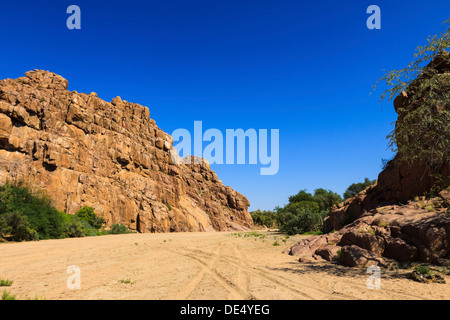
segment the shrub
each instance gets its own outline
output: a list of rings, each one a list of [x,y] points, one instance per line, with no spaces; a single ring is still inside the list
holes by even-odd
[[[365,178],[364,182],[354,183],[349,186],[346,190],[343,195],[344,199],[348,199],[353,197],[360,193],[360,192],[364,190],[368,187],[372,185],[377,181],[375,180],[371,180],[367,178]]]
[[[7,280],[3,279],[0,279],[0,287],[5,286],[11,286],[13,283],[13,281],[6,279]]]
[[[82,208],[74,215],[70,215],[66,213],[58,211],[52,204],[50,199],[43,191],[33,192],[30,187],[21,181],[15,183],[7,182],[0,187],[0,236],[8,236],[14,241],[22,241],[71,237],[95,236],[100,228],[104,225],[105,220],[95,214],[94,209],[86,206]]]
[[[302,190],[295,195],[289,197],[289,203],[282,208],[276,208],[277,214],[277,223],[281,232],[287,233],[288,235],[309,233],[310,234],[314,234],[320,231],[324,219],[328,214],[331,207],[341,202],[342,198],[337,194],[329,190],[320,188],[315,190],[314,194],[309,193],[305,190]]]
[[[338,204],[343,201],[342,200],[341,196],[334,192],[330,190],[326,190],[322,188],[321,188],[314,190],[313,201],[316,202],[319,206],[319,211],[327,211],[332,207]]]
[[[127,279],[122,279],[117,281],[124,284],[134,284],[135,282],[136,281],[131,281],[131,279],[129,278],[125,278]]]
[[[67,215],[69,216],[68,221],[66,224],[65,235],[70,238],[79,237],[84,237],[88,235],[87,232],[86,227],[88,226],[92,229],[93,227],[86,223],[86,222],[79,219],[75,216],[73,216]]]
[[[133,232],[126,226],[122,224],[114,224],[111,226],[110,233],[111,234],[125,234]]]
[[[39,239],[60,238],[64,236],[64,219],[62,215],[57,209],[52,206],[50,198],[43,192],[32,192],[29,187],[22,182],[13,183],[7,182],[0,187],[0,216],[3,216],[3,219],[7,219],[7,214],[16,213],[15,215],[9,217],[21,227],[17,230],[25,231],[28,226],[33,237],[35,236],[34,231]],[[26,217],[29,225],[21,218],[18,216]]]
[[[8,292],[9,291],[4,290],[2,294],[2,299],[0,300],[16,300],[16,295],[13,295]]]
[[[422,265],[416,265],[414,269],[414,270],[420,274],[425,275],[432,275],[432,271],[431,270],[428,266]]]
[[[93,228],[98,229],[102,228],[105,223],[105,219],[96,215],[94,211],[94,208],[88,206],[84,206],[80,210],[79,209],[75,215],[82,221],[84,221],[93,227]]]
[[[287,210],[285,211],[279,212],[278,218],[280,229],[280,231],[289,235],[300,234],[311,232],[316,232],[320,230],[323,220],[323,218],[327,216],[328,212],[326,211],[314,211],[306,208],[298,208],[294,211]]]
[[[269,228],[275,227],[277,223],[276,217],[276,213],[273,211],[267,211],[263,210],[263,211],[258,209],[258,210],[250,212],[251,215],[253,219],[255,225],[259,226],[263,226]]]
[[[16,211],[4,213],[0,217],[0,235],[9,235],[13,241],[23,241],[36,240],[38,237],[36,231],[31,228],[27,218]]]

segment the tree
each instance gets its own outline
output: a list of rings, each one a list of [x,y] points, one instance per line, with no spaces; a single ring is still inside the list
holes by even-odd
[[[398,162],[409,163],[417,161],[425,164],[431,169],[438,169],[449,163],[450,155],[450,77],[449,73],[450,63],[450,56],[448,51],[450,46],[450,18],[444,22],[442,32],[438,35],[434,35],[427,38],[427,45],[417,47],[412,60],[405,68],[398,70],[392,70],[388,72],[374,84],[374,90],[380,82],[386,84],[386,90],[381,94],[380,101],[386,100],[390,101],[403,92],[402,97],[406,99],[408,103],[398,103],[399,118],[395,123],[395,128],[387,137],[391,150],[397,153]]]
[[[321,188],[314,190],[314,195],[305,190],[301,190],[295,195],[289,197],[289,203],[282,208],[278,207],[275,209],[277,213],[277,223],[281,232],[291,234],[313,232],[319,232],[324,219],[328,214],[331,207],[341,202],[342,198],[338,194],[331,191]]]
[[[7,182],[0,187],[0,216],[16,213],[26,218],[30,228],[36,232],[39,239],[60,238],[64,236],[64,219],[62,213],[52,206],[51,199],[42,191],[38,191],[32,192],[30,188],[23,182],[19,181],[14,183]],[[21,224],[25,222],[16,215],[14,220],[8,220],[11,222],[16,222]]]
[[[303,201],[313,201],[313,198],[312,194],[308,193],[305,188],[304,190],[301,190],[295,195],[289,197],[289,203],[295,203]]]
[[[269,228],[275,227],[276,225],[276,212],[263,210],[258,209],[254,211],[250,212],[251,215],[255,225],[268,227]]]
[[[340,195],[330,190],[326,190],[321,188],[314,190],[314,194],[313,198],[316,203],[318,203],[319,207],[319,211],[328,210],[333,206],[343,201]]]
[[[110,233],[111,234],[125,234],[133,232],[125,225],[121,224],[114,224],[111,226]]]
[[[100,229],[105,223],[105,219],[96,215],[94,211],[95,211],[94,208],[88,206],[84,206],[76,212],[76,217],[81,220],[84,221],[96,229]]]
[[[26,241],[33,240],[37,238],[37,233],[31,227],[26,217],[22,215],[19,212],[15,211],[13,212],[9,212],[0,216],[0,235],[10,235],[13,241]]]
[[[351,198],[355,196],[368,187],[372,185],[377,181],[375,180],[370,180],[367,178],[365,178],[364,182],[356,183],[351,184],[346,190],[343,195],[344,199],[345,200]]]

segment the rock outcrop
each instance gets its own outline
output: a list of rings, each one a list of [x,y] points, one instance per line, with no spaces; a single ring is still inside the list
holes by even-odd
[[[377,183],[355,197],[347,200],[331,211],[330,216],[324,223],[322,230],[328,232],[342,228],[345,224],[358,218],[365,212],[384,204],[389,203],[401,203],[412,199],[417,196],[421,196],[430,191],[430,190],[436,182],[437,176],[450,178],[450,160],[437,167],[432,168],[426,164],[416,160],[411,163],[406,163],[399,160],[399,153],[395,158],[388,162],[386,167],[378,176]],[[413,103],[408,95],[407,91],[414,91],[410,89],[420,85],[423,74],[411,83],[409,87],[398,95],[394,100],[394,109],[398,114],[398,118],[396,122],[396,130],[402,126],[409,126],[414,125],[409,122],[405,122],[406,114],[416,108],[417,103]],[[450,70],[449,53],[445,51],[432,60],[429,64],[439,77],[450,77]],[[448,101],[443,101],[440,106],[433,106],[433,108],[449,108]],[[401,140],[396,142],[399,147],[403,144],[409,143]]]
[[[331,209],[329,217],[324,220],[322,231],[326,234],[306,239],[290,249],[290,254],[300,256],[301,261],[312,259],[338,260],[342,263],[350,266],[385,265],[391,262],[407,263],[417,261],[439,264],[446,264],[450,262],[450,218],[448,211],[450,192],[443,190],[438,198],[425,200],[424,194],[430,191],[439,176],[449,179],[450,175],[449,161],[436,168],[431,168],[420,162],[404,163],[396,156],[379,175],[377,182],[356,196]],[[405,111],[412,108],[404,108],[410,101],[405,90],[394,101],[394,106],[399,115],[395,126],[404,125]],[[448,60],[438,56],[431,63],[439,76],[448,76],[450,71]],[[411,84],[419,85],[420,77]],[[407,142],[397,141],[397,145]]]
[[[108,225],[122,223],[140,232],[210,231],[243,230],[253,226],[253,221],[247,210],[249,203],[248,199],[221,182],[205,160],[193,161],[189,164],[174,162],[172,155],[176,156],[171,136],[160,129],[150,117],[149,109],[138,104],[125,101],[118,97],[109,102],[103,101],[94,93],[86,94],[68,90],[68,80],[48,71],[34,70],[17,79],[0,80],[0,183],[9,180],[24,180],[39,188],[44,188],[54,201],[57,208],[68,213],[74,213],[84,205],[95,208],[96,213],[105,218]]]
[[[381,266],[385,266],[391,263],[410,263],[416,261],[441,265],[447,265],[450,261],[450,217],[447,206],[450,201],[450,190],[442,191],[440,196],[427,200],[423,198],[409,201],[400,205],[390,205],[380,206],[365,213],[353,222],[334,232],[327,234],[309,237],[290,248],[289,254],[300,257],[301,261],[316,260],[338,261],[345,265],[352,266],[365,267],[372,264]]]

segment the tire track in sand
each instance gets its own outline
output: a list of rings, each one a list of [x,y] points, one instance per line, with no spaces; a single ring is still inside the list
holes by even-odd
[[[263,278],[266,274],[270,274],[283,282],[287,281],[285,282],[292,284],[296,284],[318,292],[328,293],[328,300],[332,294],[327,291],[310,286],[304,284],[293,280],[285,276],[279,275],[275,275],[274,273],[260,267],[251,267],[252,270],[258,271]],[[391,292],[404,297],[404,299],[411,299],[418,300],[416,299],[424,300],[428,300],[427,298],[409,293],[402,292],[398,290],[389,289]],[[346,284],[362,290],[366,290],[368,289],[365,283],[362,284],[354,280],[346,279]],[[360,300],[361,298],[352,295],[344,294],[340,293],[340,298],[344,298],[352,300]],[[322,278],[320,275],[309,273],[308,278],[315,279],[321,282]],[[228,258],[229,263],[235,263],[233,260]],[[244,260],[254,262],[256,265],[258,262],[247,259]],[[223,259],[227,259],[226,257],[222,257]]]
[[[251,267],[247,267],[242,264],[238,263],[232,259],[218,255],[217,249],[212,253],[199,250],[194,250],[185,248],[184,251],[190,251],[190,254],[186,253],[176,252],[179,254],[197,261],[203,265],[207,264],[199,259],[198,255],[203,255],[203,258],[210,259],[211,255],[215,255],[216,256],[209,261],[213,260],[215,265],[221,259],[228,263],[234,264],[235,266],[239,267],[249,275],[259,278],[293,294],[297,299],[299,295],[303,299],[313,300],[318,299],[292,286],[278,280],[274,277],[265,275],[263,272],[259,272]],[[231,292],[233,291],[229,289],[235,289],[234,294],[239,294],[241,299],[248,300],[256,298],[252,294],[245,291],[245,288],[242,288],[242,282],[238,285],[227,279],[216,271],[208,267],[207,272],[211,274],[215,280],[219,279],[219,283]],[[330,295],[327,293],[321,292],[324,298]],[[309,287],[308,290],[315,290],[320,292],[317,288]],[[197,279],[197,275],[192,282]],[[202,269],[198,276],[202,273]],[[200,280],[194,282],[200,282]],[[318,298],[322,300],[322,297]],[[232,297],[236,299],[235,296]]]
[[[221,242],[215,249],[212,253],[204,253],[209,258],[210,258],[208,262],[204,262],[193,254],[188,254],[182,253],[178,251],[171,251],[173,252],[191,259],[195,261],[201,265],[201,269],[191,281],[176,295],[174,299],[180,300],[184,300],[188,299],[193,292],[198,288],[203,278],[207,275],[211,276],[211,277],[231,294],[235,299],[239,299],[248,300],[249,298],[247,293],[241,288],[237,286],[232,282],[222,276],[214,270],[215,266],[216,266],[220,259],[220,253],[223,246],[225,242]],[[191,250],[185,249],[187,251]]]
[[[286,291],[290,292],[295,298],[299,298],[311,300],[322,299],[330,299],[331,293],[325,290],[319,289],[315,287],[287,279],[259,267],[252,267],[236,261],[228,256],[221,256],[216,259],[221,259],[240,268],[249,275],[260,279]],[[200,250],[185,249],[196,255],[203,255],[203,257],[209,257],[214,253],[210,253]],[[358,298],[353,296],[345,295],[341,295],[341,297],[353,300]],[[306,289],[306,291],[311,292],[311,291],[317,294],[313,296],[301,289]],[[246,259],[244,257],[241,261]],[[187,253],[186,256],[190,256]]]

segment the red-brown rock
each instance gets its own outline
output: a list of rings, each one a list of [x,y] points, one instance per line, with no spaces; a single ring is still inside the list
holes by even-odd
[[[45,189],[58,209],[72,214],[85,205],[93,207],[98,214],[106,219],[108,225],[122,223],[140,232],[231,230],[243,230],[253,226],[253,221],[247,210],[249,203],[246,197],[229,187],[223,185],[206,161],[190,165],[174,163],[171,156],[175,151],[172,137],[157,127],[154,120],[150,119],[149,109],[138,104],[124,101],[119,97],[113,99],[110,103],[100,99],[95,93],[86,94],[68,90],[68,81],[60,76],[47,71],[35,70],[26,73],[24,78],[0,80],[0,182],[19,179],[26,180],[36,187]]]

